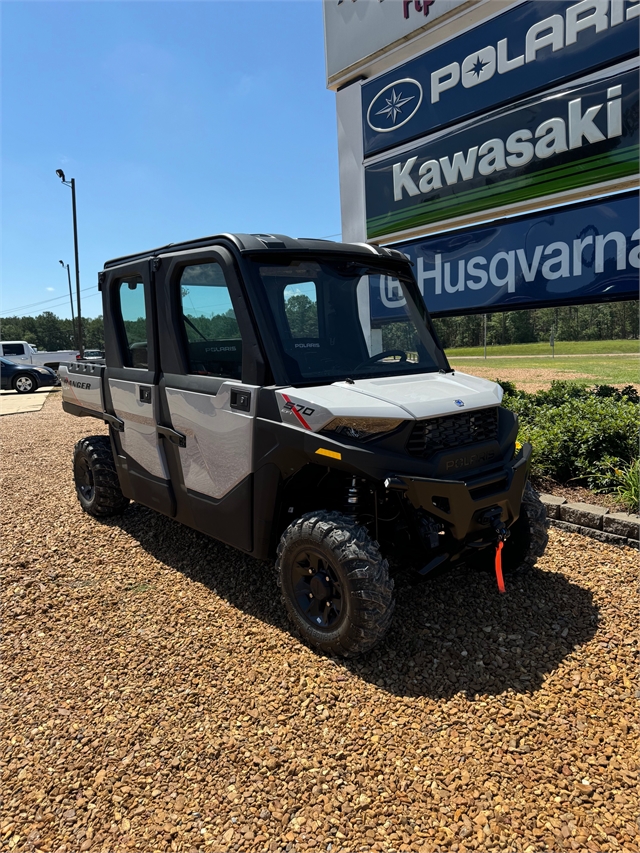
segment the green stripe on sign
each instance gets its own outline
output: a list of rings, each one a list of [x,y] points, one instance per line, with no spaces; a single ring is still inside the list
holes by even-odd
[[[481,211],[616,179],[620,179],[638,173],[639,146],[635,145],[624,149],[593,156],[580,161],[550,168],[526,175],[501,181],[493,186],[474,188],[443,199],[430,201],[426,198],[414,207],[367,219],[367,237],[372,238]]]

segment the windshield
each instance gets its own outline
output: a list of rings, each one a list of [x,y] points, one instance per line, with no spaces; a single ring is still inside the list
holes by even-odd
[[[430,372],[449,369],[445,355],[436,341],[423,301],[415,282],[399,280],[378,268],[368,268],[359,263],[338,261],[286,260],[274,263],[253,262],[265,290],[284,370],[290,383],[309,383]],[[379,285],[381,275],[387,275],[397,294],[397,304],[405,303],[402,308],[393,312],[393,322],[372,320],[369,304],[370,287]]]

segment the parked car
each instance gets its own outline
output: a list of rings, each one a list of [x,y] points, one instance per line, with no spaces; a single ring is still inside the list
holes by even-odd
[[[104,363],[104,352],[99,350],[90,349],[84,351],[84,356],[81,357],[80,354],[76,355],[76,361],[87,361],[91,362]]]
[[[55,371],[47,367],[40,367],[32,365],[20,365],[0,356],[0,385],[3,390],[14,390],[20,393],[28,393],[36,391],[39,387],[54,386],[60,382]]]

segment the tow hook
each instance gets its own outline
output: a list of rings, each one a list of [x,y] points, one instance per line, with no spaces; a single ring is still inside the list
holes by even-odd
[[[501,554],[504,543],[509,536],[511,532],[501,523],[495,526],[497,537],[495,560],[495,570],[497,583],[499,591],[501,594],[506,592],[503,578],[502,567],[502,558]]]
[[[495,531],[497,540],[496,544],[495,561],[495,572],[499,592],[502,594],[506,592],[502,570],[502,551],[505,542],[510,535],[510,532],[501,519],[501,508],[495,507],[483,515],[482,521],[487,524],[491,524]]]

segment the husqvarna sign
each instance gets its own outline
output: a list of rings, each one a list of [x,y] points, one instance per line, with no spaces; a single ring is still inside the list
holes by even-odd
[[[429,310],[434,315],[451,315],[487,311],[637,298],[640,269],[640,240],[638,192],[631,192],[595,202],[577,204],[490,224],[403,243],[396,246],[414,261],[416,278]],[[370,310],[373,323],[392,322],[402,316],[405,303],[397,281],[388,276],[370,276]]]
[[[638,53],[638,0],[581,0],[575,3],[564,0],[529,0],[382,75],[364,83],[361,90],[365,157],[413,140],[456,122],[597,69]]]

